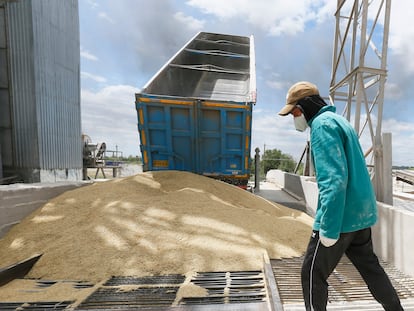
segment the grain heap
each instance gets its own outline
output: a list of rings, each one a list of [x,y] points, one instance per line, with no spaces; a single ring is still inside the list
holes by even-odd
[[[143,173],[133,176],[90,185],[67,192],[51,200],[17,225],[0,241],[0,268],[40,253],[44,254],[30,272],[28,277],[47,279],[101,281],[113,275],[124,276],[138,276],[197,271],[225,271],[261,269],[264,249],[273,258],[299,256],[304,252],[311,229],[312,219],[305,214],[270,202],[241,189],[209,178],[186,172],[169,171]]]

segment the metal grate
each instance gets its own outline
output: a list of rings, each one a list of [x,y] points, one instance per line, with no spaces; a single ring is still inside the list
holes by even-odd
[[[160,307],[171,306],[175,300],[179,287],[185,281],[185,275],[174,274],[168,275],[142,277],[134,277],[114,276],[78,306],[77,310],[139,310],[145,307]]]
[[[55,284],[62,283],[69,283],[71,284],[73,288],[78,289],[90,288],[94,286],[94,284],[86,281],[81,281],[61,280],[46,280],[40,279],[26,278],[22,279],[25,280],[32,280],[36,282],[35,285],[36,288],[48,288]]]
[[[346,256],[344,256],[328,280],[329,303],[339,303],[359,301],[365,301],[374,300],[367,286],[356,269]],[[291,304],[303,303],[301,281],[301,268],[303,257],[289,258],[271,260],[271,264],[276,281],[281,301],[284,305]],[[387,263],[381,262],[382,266],[387,273],[398,294],[401,299],[414,298],[414,279],[408,277]]]
[[[266,296],[265,283],[263,277],[263,273],[260,271],[242,271],[240,272],[209,272],[199,273],[190,281],[194,284],[204,288],[207,290],[207,296],[203,297],[185,297],[180,300],[179,304],[184,305],[209,304],[225,304],[242,303],[261,302],[266,300]]]
[[[144,307],[152,306],[170,306],[174,302],[179,286],[167,286],[165,287],[142,287],[135,289],[124,291],[116,287],[100,288],[96,291],[83,302],[80,305],[76,310],[120,310],[118,309],[127,310],[139,310]]]
[[[94,284],[92,283],[81,281],[77,282],[76,281],[73,285],[74,288],[77,289],[81,289],[90,288],[94,286]]]
[[[184,282],[186,276],[179,274],[173,274],[169,275],[152,276],[144,277],[124,277],[114,276],[105,283],[104,286],[132,285],[141,285],[145,284],[149,285],[156,284],[180,284]]]
[[[172,306],[176,298],[178,290],[186,277],[182,275],[164,275],[139,278],[129,277],[113,277],[83,302],[79,306],[76,310],[118,310],[121,308],[124,310],[136,310],[153,307],[163,307]],[[189,282],[207,289],[208,295],[205,297],[184,297],[177,303],[182,306],[191,305],[215,305],[248,303],[261,302],[265,301],[266,297],[265,285],[262,272],[260,271],[243,271],[239,272],[209,272],[197,273]],[[123,286],[128,286],[123,291]]]
[[[28,302],[22,303],[18,302],[14,303],[0,303],[0,310],[5,311],[42,311],[55,310],[53,311],[65,310],[69,305],[73,303],[73,301],[64,301],[62,302]]]
[[[19,301],[20,299],[16,299],[17,301],[13,302],[0,302],[0,311],[44,311],[53,310],[57,311],[62,310],[71,310],[71,305],[76,301],[71,301],[67,300],[63,301],[44,301],[32,299],[36,301]],[[28,278],[26,279],[22,279],[20,280],[35,281],[30,289],[21,290],[23,292],[38,292],[40,298],[42,294],[46,292],[48,288],[58,283],[70,283],[73,287],[73,288],[81,290],[85,288],[89,288],[94,286],[94,284],[88,282],[80,281],[52,280],[41,280]],[[20,290],[17,289],[16,295],[18,295]]]

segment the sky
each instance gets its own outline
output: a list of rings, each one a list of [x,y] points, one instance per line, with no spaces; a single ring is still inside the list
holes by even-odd
[[[178,50],[200,31],[254,37],[256,64],[257,101],[253,108],[252,145],[252,156],[256,147],[260,149],[278,149],[298,161],[306,145],[309,134],[295,131],[292,117],[281,117],[276,114],[283,107],[288,89],[295,82],[305,80],[315,83],[323,96],[327,96],[331,77],[335,26],[336,1],[328,0],[225,0],[79,0],[81,71],[81,97],[82,131],[95,142],[105,142],[108,150],[119,150],[126,156],[141,156],[135,104],[135,95]],[[414,166],[412,147],[414,139],[414,108],[411,101],[414,91],[414,59],[414,28],[410,26],[414,17],[414,2],[409,0],[394,0],[391,5],[391,13],[387,65],[388,74],[385,89],[384,109],[382,125],[382,133],[392,133],[392,165]],[[381,0],[371,0],[373,6]]]

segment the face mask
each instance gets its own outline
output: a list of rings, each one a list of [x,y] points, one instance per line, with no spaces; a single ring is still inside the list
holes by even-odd
[[[303,114],[299,115],[301,116],[294,117],[294,123],[296,130],[300,131],[301,132],[305,131],[308,126],[307,122]]]

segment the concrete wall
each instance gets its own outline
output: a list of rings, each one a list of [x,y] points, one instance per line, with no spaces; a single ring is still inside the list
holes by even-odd
[[[0,238],[6,234],[12,226],[18,223],[32,212],[46,203],[50,199],[66,191],[88,184],[87,182],[77,182],[75,183],[32,184],[16,184],[4,186],[0,186]]]
[[[401,271],[414,277],[414,248],[412,247],[414,239],[414,213],[382,203],[378,203],[379,222],[373,227],[373,234],[374,248],[378,256],[384,260],[391,263]]]
[[[374,249],[379,258],[393,265],[402,272],[413,277],[414,277],[414,250],[411,245],[414,240],[414,213],[379,202],[377,202],[379,218],[377,224],[372,228]],[[301,197],[306,203],[307,211],[309,215],[314,215],[317,207],[318,191],[314,178],[305,176],[301,176],[280,171],[281,170],[270,170],[266,176],[266,180],[276,184],[289,193],[299,196],[298,194],[303,193]],[[303,189],[294,189],[298,187]]]

